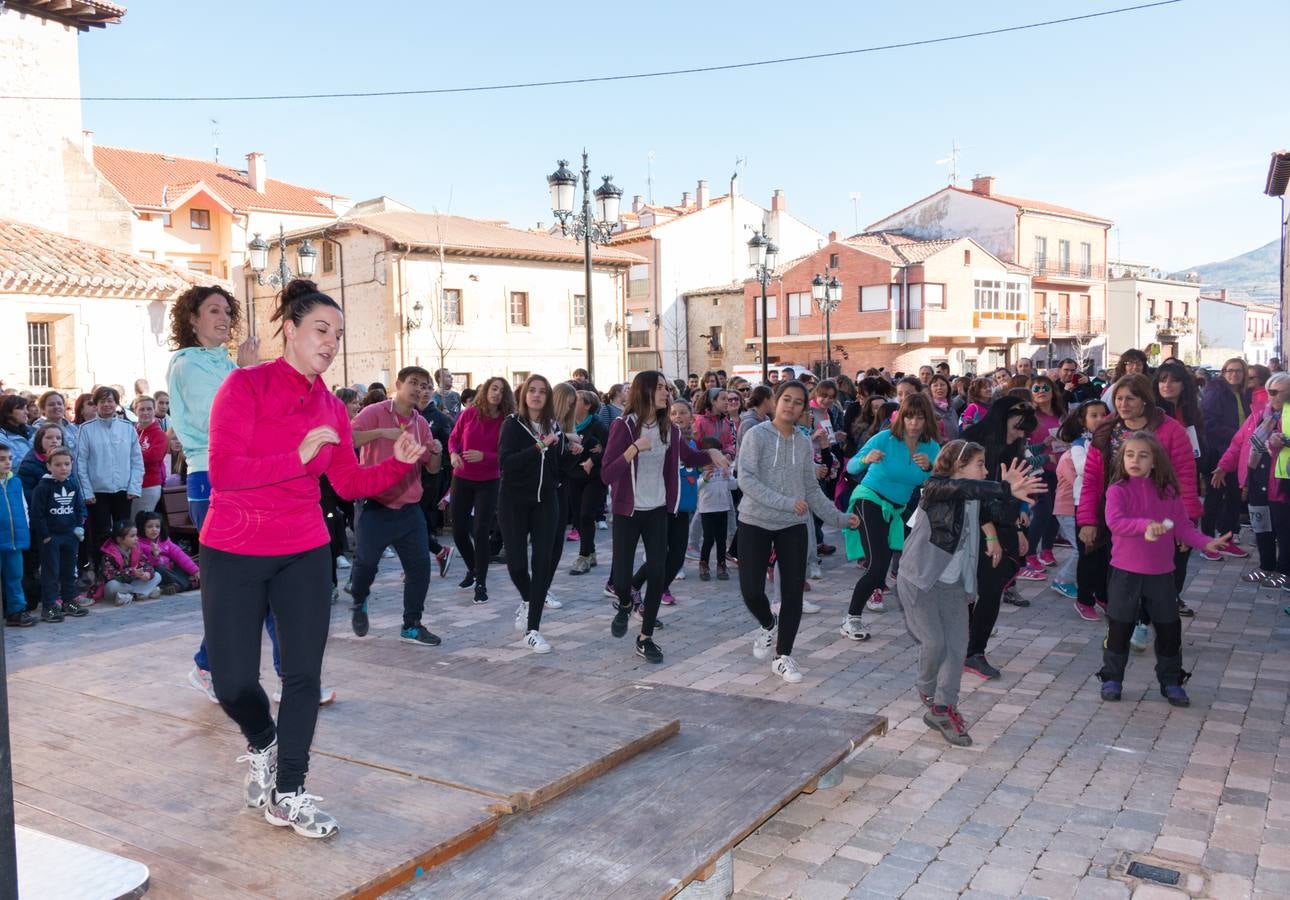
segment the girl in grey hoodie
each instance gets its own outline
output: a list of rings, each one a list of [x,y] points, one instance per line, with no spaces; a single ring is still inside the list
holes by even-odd
[[[771,670],[790,684],[802,681],[802,676],[791,655],[802,612],[803,587],[807,573],[808,517],[810,512],[838,528],[856,528],[858,517],[839,511],[819,488],[811,441],[795,428],[808,400],[807,388],[795,379],[777,385],[774,394],[774,413],[772,419],[752,427],[742,436],[737,465],[739,486],[743,496],[738,512],[738,541],[740,560],[740,588],[745,604],[762,628],[754,639],[753,654],[758,659],[768,658],[772,644],[776,646]],[[773,615],[765,589],[765,574],[773,549],[779,565],[781,605],[778,619]]]

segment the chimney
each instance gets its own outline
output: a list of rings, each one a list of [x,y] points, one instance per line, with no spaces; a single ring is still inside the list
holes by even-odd
[[[828,239],[829,243],[837,242],[839,239],[839,233],[836,231],[830,231],[828,235]]]
[[[738,173],[737,171],[731,176],[730,183],[730,192],[729,192],[731,200],[739,196],[738,181]]]
[[[91,165],[94,163],[94,133],[90,130],[82,130],[82,152]]]
[[[708,182],[705,180],[699,180],[697,185],[696,194],[696,204],[699,209],[705,209],[709,204],[709,193]]]
[[[267,179],[266,174],[266,166],[263,153],[257,152],[247,153],[247,176],[250,187],[258,193],[264,193]]]
[[[786,202],[783,189],[775,189],[773,193],[771,207],[771,212],[786,212]]]
[[[639,213],[644,206],[644,203],[642,195],[634,195],[632,199],[632,204],[631,208],[633,213]]]
[[[692,202],[692,196],[690,192],[683,192],[680,207],[684,209],[689,207]]]
[[[971,189],[973,193],[988,197],[993,195],[994,176],[988,176],[978,175],[973,177]]]
[[[1220,291],[1220,300],[1226,301],[1228,292],[1226,288],[1222,288]]]

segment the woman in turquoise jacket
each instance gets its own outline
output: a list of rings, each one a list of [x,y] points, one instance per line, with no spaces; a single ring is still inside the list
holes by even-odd
[[[904,538],[903,512],[915,492],[929,476],[938,451],[938,421],[927,394],[920,392],[908,396],[903,400],[891,427],[873,436],[848,462],[847,472],[860,483],[851,496],[851,509],[859,516],[860,526],[855,536],[847,532],[849,558],[868,557],[868,566],[856,584],[841,629],[843,635],[857,641],[868,640],[869,632],[862,626],[861,617],[867,601],[876,612],[885,609],[881,594],[894,551],[902,550]]]

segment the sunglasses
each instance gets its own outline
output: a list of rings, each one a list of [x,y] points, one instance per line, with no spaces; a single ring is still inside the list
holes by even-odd
[[[1036,385],[1031,388],[1032,393],[1051,393],[1052,389],[1049,385]]]

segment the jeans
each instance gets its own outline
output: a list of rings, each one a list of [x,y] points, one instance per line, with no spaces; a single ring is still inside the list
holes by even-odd
[[[22,585],[23,571],[23,552],[19,550],[0,550],[0,588],[3,592],[5,615],[26,612],[26,596]]]
[[[162,494],[162,485],[141,488],[140,497],[131,502],[130,521],[135,521],[140,512],[151,512],[156,510]]]
[[[669,536],[669,514],[665,506],[636,512],[629,516],[614,513],[612,543],[613,549],[612,578],[620,609],[628,609],[631,605],[631,581],[632,565],[638,543],[644,542],[646,587],[642,611],[641,636],[651,638],[667,579],[667,564]]]
[[[1030,523],[1028,527],[1027,537],[1030,555],[1037,556],[1041,549],[1051,549],[1058,529],[1058,523],[1054,520],[1053,507],[1057,483],[1055,471],[1043,470],[1042,477],[1046,492],[1038,497],[1032,506]]]
[[[453,476],[450,505],[454,539],[460,556],[468,572],[472,572],[478,584],[485,584],[490,556],[490,533],[495,515],[498,499],[499,480],[475,481],[458,476]]]
[[[1054,572],[1051,581],[1055,584],[1075,584],[1078,561],[1078,546],[1077,529],[1074,515],[1058,515],[1056,519],[1059,532],[1067,541],[1070,545],[1071,552],[1058,566]]]
[[[76,596],[76,566],[79,547],[79,541],[73,533],[52,535],[40,545],[41,571],[41,589],[43,605],[46,610],[52,610],[60,600],[65,603],[73,601]]]
[[[385,548],[391,545],[394,549],[404,570],[403,597],[403,628],[410,628],[421,623],[430,582],[430,562],[424,515],[417,504],[409,504],[397,509],[387,507],[370,498],[359,503],[356,512],[356,536],[357,550],[351,573],[351,591],[354,609],[364,609]]]
[[[558,501],[553,500],[544,502],[503,500],[499,507],[499,520],[503,535],[508,573],[520,596],[522,602],[527,603],[527,631],[538,631],[546,598],[557,564],[554,554],[555,540],[564,540],[563,528],[559,519]]]
[[[285,794],[303,787],[319,706],[321,665],[330,623],[330,554],[326,545],[302,553],[272,556],[253,556],[230,553],[203,546],[202,608],[210,655],[213,688],[224,710],[239,727],[250,746],[260,751],[278,738],[277,789]],[[276,725],[272,715],[269,700],[260,683],[261,624],[270,610],[285,632],[281,665],[282,696]]]
[[[738,540],[740,552],[739,582],[742,600],[764,630],[775,627],[775,620],[766,591],[766,573],[773,549],[779,571],[780,609],[777,635],[776,656],[790,656],[802,616],[802,602],[807,569],[808,526],[804,523],[773,531],[741,521],[738,525]]]
[[[186,491],[190,518],[199,532],[209,509],[211,489],[208,472],[204,471],[189,471],[186,483]]]

